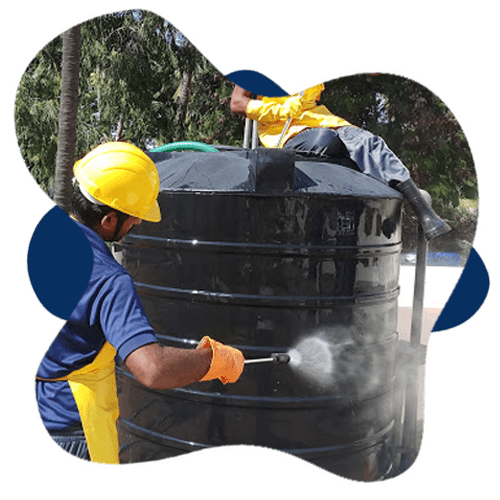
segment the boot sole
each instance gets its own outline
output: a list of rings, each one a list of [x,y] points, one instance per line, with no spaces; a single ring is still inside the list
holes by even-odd
[[[446,234],[452,230],[452,228],[445,223],[444,224],[444,225],[432,229],[427,232],[425,232],[425,236],[427,240],[431,240],[443,235]]]

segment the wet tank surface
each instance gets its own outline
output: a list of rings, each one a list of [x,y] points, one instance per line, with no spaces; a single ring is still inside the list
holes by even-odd
[[[144,222],[115,247],[115,255],[132,275],[149,319],[163,345],[194,348],[205,334],[242,350],[246,358],[262,358],[276,352],[296,353],[289,364],[249,364],[236,384],[223,385],[218,381],[198,383],[185,388],[166,391],[149,391],[135,381],[123,366],[117,369],[120,410],[119,429],[122,463],[154,460],[208,447],[230,444],[260,445],[286,451],[337,474],[359,480],[382,479],[391,468],[390,445],[394,423],[393,399],[398,286],[401,245],[401,195],[387,186],[347,167],[298,157],[286,150],[252,150],[227,148],[218,153],[150,153],[159,170],[161,184],[159,198],[163,221],[156,224]]]

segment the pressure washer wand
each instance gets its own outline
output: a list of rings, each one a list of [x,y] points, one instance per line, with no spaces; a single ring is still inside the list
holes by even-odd
[[[246,364],[267,363],[271,363],[284,364],[290,362],[290,355],[286,353],[273,353],[267,358],[248,359],[243,362]]]

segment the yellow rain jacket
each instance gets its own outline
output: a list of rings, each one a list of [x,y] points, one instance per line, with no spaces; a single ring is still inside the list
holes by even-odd
[[[296,112],[296,106],[287,106],[292,98],[301,103],[300,111],[292,118],[289,128],[282,141],[280,147],[283,147],[287,140],[308,128],[324,127],[329,128],[337,128],[352,125],[342,118],[334,115],[324,106],[316,104],[325,88],[323,82],[304,91],[303,97],[296,93],[292,96],[270,98],[261,96],[256,100],[250,100],[246,109],[246,113],[249,118],[258,122],[258,135],[263,147],[273,148],[277,145],[290,114]]]

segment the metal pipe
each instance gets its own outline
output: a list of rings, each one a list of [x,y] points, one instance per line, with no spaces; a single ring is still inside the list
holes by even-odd
[[[257,149],[258,145],[259,138],[258,137],[258,131],[257,126],[258,128],[258,123],[256,120],[252,120],[252,149]]]
[[[274,363],[276,359],[272,358],[260,358],[258,359],[246,359],[244,362],[245,365],[250,364],[254,364],[271,362]]]
[[[403,470],[409,469],[415,459],[419,448],[417,428],[418,430],[418,383],[419,373],[423,316],[425,283],[425,279],[428,248],[428,242],[424,234],[423,228],[419,225],[418,230],[418,237],[412,314],[412,318],[410,338],[410,348],[412,352],[411,361],[407,370],[406,386],[404,404],[404,418],[402,443],[403,453],[401,459]],[[426,193],[428,197],[430,202],[430,196]]]
[[[424,297],[425,286],[426,264],[428,252],[428,243],[424,235],[423,228],[419,225],[415,278],[411,328],[410,343],[415,346],[420,345],[423,319]]]
[[[250,145],[250,138],[252,129],[251,124],[252,120],[250,120],[247,116],[245,119],[244,135],[243,144],[243,148],[248,149]]]

